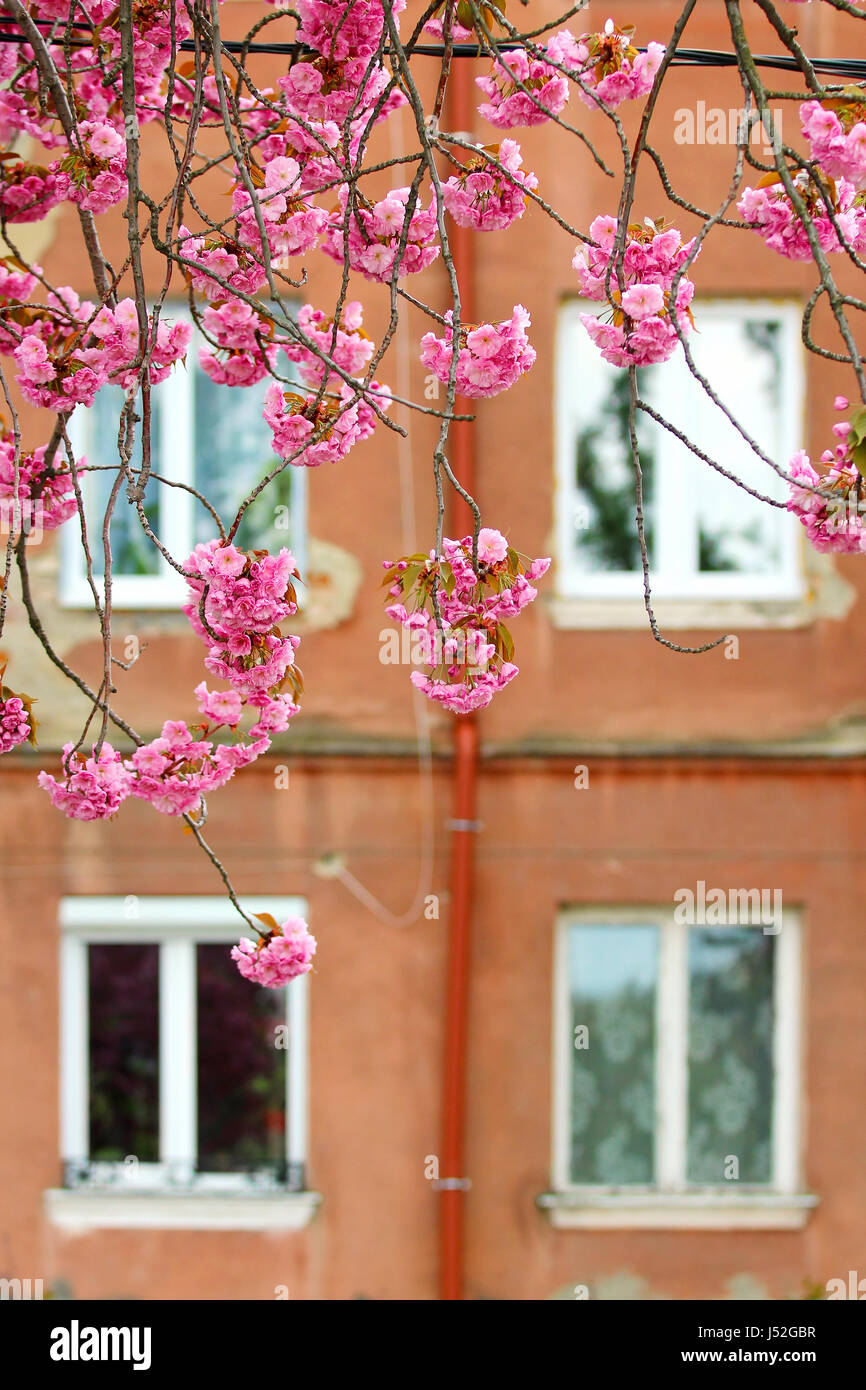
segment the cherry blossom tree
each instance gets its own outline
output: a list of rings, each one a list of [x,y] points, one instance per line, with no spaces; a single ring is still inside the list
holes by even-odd
[[[381,431],[399,432],[394,403],[439,422],[431,469],[438,516],[429,551],[384,562],[387,613],[424,641],[428,670],[411,676],[423,694],[459,716],[483,708],[519,674],[509,622],[533,601],[550,560],[522,555],[482,514],[449,463],[449,428],[474,399],[499,396],[534,367],[530,303],[500,322],[466,323],[450,234],[454,225],[483,234],[507,228],[531,211],[556,223],[577,292],[600,307],[580,317],[591,342],[629,380],[628,425],[646,606],[653,637],[677,652],[705,652],[726,638],[691,649],[664,638],[653,615],[636,422],[643,412],[674,433],[700,462],[767,503],[794,511],[817,550],[866,550],[861,493],[866,466],[866,378],[851,319],[866,303],[839,288],[835,261],[866,271],[866,86],[843,82],[845,66],[808,58],[790,15],[793,5],[826,4],[850,18],[855,52],[866,10],[847,0],[723,0],[744,104],[729,180],[714,211],[695,205],[652,145],[654,111],[673,66],[696,59],[682,44],[697,0],[686,0],[671,34],[635,34],[623,17],[587,33],[578,2],[553,22],[535,27],[525,0],[516,18],[491,0],[432,0],[407,11],[406,0],[304,0],[269,11],[240,42],[222,35],[220,0],[4,0],[0,22],[0,164],[0,383],[6,406],[0,439],[0,501],[6,532],[0,619],[19,601],[48,659],[86,696],[91,709],[80,736],[38,780],[60,813],[83,821],[115,816],[130,796],[183,821],[218,871],[237,910],[256,934],[232,952],[243,976],[274,987],[310,969],[316,944],[303,921],[247,918],[222,863],[204,838],[208,797],[265,752],[300,708],[299,638],[283,629],[297,611],[295,556],[243,550],[236,542],[244,514],[289,468],[340,467],[355,445]],[[834,444],[818,460],[770,458],[694,364],[689,338],[700,321],[700,250],[720,226],[763,241],[779,256],[813,263],[817,282],[802,315],[805,348],[850,370],[855,407],[840,395]],[[198,726],[167,717],[159,737],[145,741],[114,703],[111,521],[129,510],[145,539],[188,584],[187,618],[203,649]],[[181,367],[197,326],[201,369],[229,393],[268,380],[263,409],[277,461],[228,518],[202,493],[152,470],[153,388]],[[32,596],[27,555],[37,513],[40,530],[76,529],[103,653],[101,681],[95,690],[53,649]],[[788,503],[758,491],[696,445],[639,394],[637,369],[681,354],[697,382],[766,467],[788,482]],[[525,164],[518,133],[546,123],[571,135],[577,153],[611,177],[611,201],[584,227],[572,226]],[[87,298],[49,279],[17,246],[18,226],[43,219],[59,204],[73,204],[92,287]],[[108,498],[96,535],[84,506],[83,484],[94,465],[71,444],[70,419],[110,385],[122,388]],[[148,519],[144,493],[150,485],[187,488],[213,522],[213,537],[186,555],[172,555]],[[412,304],[431,324],[416,344],[418,358],[443,388],[437,404],[396,398],[382,377],[401,314]],[[455,65],[471,55],[489,65],[477,79],[479,119],[497,133],[484,145],[442,125]],[[32,705],[7,665],[0,667],[0,754],[36,739]],[[762,16],[797,89],[766,86],[744,22],[744,7]],[[292,308],[316,252],[341,268],[335,302]],[[171,173],[163,189],[142,186],[140,130],[157,128]],[[389,161],[376,157],[373,133],[402,107],[411,115],[411,146]],[[412,292],[413,276],[440,260],[451,306],[442,313]],[[451,488],[469,505],[475,525],[465,537],[444,536],[445,498]],[[615,170],[580,124],[584,108],[605,120],[621,165]],[[106,259],[99,224],[112,217],[127,221],[123,264]],[[799,146],[782,143],[769,103],[789,102],[799,116]],[[364,306],[375,295],[387,303],[388,323],[378,344],[364,332]],[[18,406],[22,398],[45,418],[40,442],[23,442]],[[638,171],[653,165],[659,177],[655,207],[636,208]],[[755,120],[768,126],[773,156],[759,160],[748,137]],[[826,300],[837,340],[816,342],[813,315]],[[430,101],[417,66],[433,54],[440,65]],[[283,64],[276,86],[260,85],[264,53]],[[168,305],[181,287],[192,318],[172,321]],[[231,205],[221,219],[211,213],[229,173]],[[144,271],[144,251],[163,267],[158,287]],[[636,137],[626,135],[625,106],[638,113]],[[21,152],[21,137],[43,150],[38,162]],[[386,174],[393,186],[379,198],[371,190]]]

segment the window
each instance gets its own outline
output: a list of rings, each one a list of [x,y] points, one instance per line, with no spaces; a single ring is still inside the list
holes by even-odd
[[[191,486],[208,498],[226,525],[231,521],[240,502],[276,464],[270,430],[261,413],[269,377],[248,389],[216,386],[198,364],[198,348],[203,339],[195,333],[185,361],[152,391],[152,472]],[[166,562],[145,535],[123,487],[112,518],[113,596],[115,607],[178,607],[186,600],[187,582]],[[85,474],[83,490],[96,583],[103,576],[102,519],[116,474],[118,422],[125,395],[120,387],[104,386],[89,409],[79,407],[70,418],[70,438],[78,458],[83,453],[90,464],[106,469]],[[288,466],[246,511],[236,538],[242,548],[292,549],[302,568],[305,531],[305,469]],[[149,482],[143,505],[153,531],[177,562],[183,563],[195,544],[218,534],[213,518],[190,491]],[[79,526],[73,522],[62,530],[61,599],[69,606],[90,606],[93,599],[87,582]],[[188,317],[181,305],[166,306],[166,317]],[[141,467],[140,434],[132,464]]]
[[[638,599],[642,593],[641,561],[636,531],[634,481],[628,438],[628,374],[604,362],[579,320],[581,311],[597,312],[599,305],[573,300],[561,309],[557,362],[558,584],[561,597],[576,599]],[[802,593],[797,522],[785,512],[756,500],[713,470],[645,413],[638,413],[637,428],[644,482],[644,509],[653,594],[660,599],[793,599]],[[697,367],[771,459],[784,467],[803,442],[803,379],[798,305],[769,301],[702,301],[695,311],[698,331],[688,340]],[[786,485],[747,445],[690,374],[681,351],[666,363],[637,370],[640,395],[702,450],[750,486],[780,501],[786,497]]]
[[[738,925],[686,925],[671,909],[572,910],[559,923],[555,982],[554,1195],[541,1204],[595,1207],[595,1215],[561,1224],[666,1224],[672,1210],[715,1206],[723,1223],[739,1203],[753,1216],[775,1206],[771,1225],[800,1220],[813,1199],[800,1196],[799,1052],[800,928],[796,915],[786,911],[766,931],[759,922],[739,924],[748,913],[732,914]]]
[[[253,987],[239,975],[228,951],[244,925],[225,898],[66,898],[61,906],[61,1142],[65,1187],[135,1192],[182,1191],[217,1195],[295,1192],[303,1189],[306,1152],[306,978],[280,991]],[[299,899],[248,899],[245,910],[275,912],[279,919],[304,914],[305,906]]]

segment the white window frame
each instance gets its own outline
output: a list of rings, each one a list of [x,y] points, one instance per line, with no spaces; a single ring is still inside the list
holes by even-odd
[[[574,520],[580,498],[574,474],[574,445],[579,422],[578,362],[581,354],[598,353],[580,321],[580,312],[598,313],[599,304],[583,299],[569,299],[560,306],[557,333],[555,380],[555,521],[557,593],[562,600],[614,601],[641,599],[644,588],[641,572],[581,572],[575,561]],[[781,527],[781,566],[775,574],[697,573],[683,564],[687,553],[681,542],[684,498],[678,495],[665,499],[665,486],[672,486],[671,468],[658,469],[659,530],[656,562],[651,569],[653,596],[661,600],[724,602],[734,600],[788,601],[801,599],[805,591],[800,529],[794,517]],[[777,299],[719,299],[700,303],[698,326],[732,313],[754,322],[773,318],[781,325],[783,413],[781,455],[776,461],[785,464],[803,444],[805,417],[805,377],[800,329],[802,308],[796,301]],[[660,403],[660,412],[681,428],[675,408]],[[706,410],[713,414],[718,409],[707,399]],[[660,366],[658,380],[664,385],[664,365]],[[709,467],[694,457],[694,468]],[[693,506],[688,514],[694,523]]]
[[[88,946],[92,943],[151,943],[159,945],[159,1163],[102,1164],[84,1189],[71,1188],[70,1195],[96,1187],[124,1194],[177,1190],[179,1182],[184,1193],[245,1196],[257,1188],[244,1174],[196,1174],[196,944],[225,941],[226,947],[250,932],[226,897],[141,897],[130,899],[115,897],[66,897],[60,903],[60,1151],[64,1166],[89,1159]],[[304,1168],[308,1145],[308,979],[302,975],[286,988],[287,1057],[286,1062],[286,1162]],[[307,914],[307,903],[299,897],[272,898],[252,897],[240,899],[247,913],[270,912],[279,920]],[[263,1185],[271,1195],[285,1191],[277,1183]]]
[[[186,367],[179,363],[157,387],[162,401],[160,451],[162,458],[172,462],[171,480],[194,486],[194,462],[195,376],[198,350],[206,341],[196,327],[186,357],[195,354],[195,362]],[[155,575],[112,575],[112,598],[114,609],[179,609],[187,600],[187,581],[156,551],[159,568]],[[193,510],[202,506],[186,488],[161,486],[161,516],[157,534],[164,547],[181,564],[194,549]],[[66,608],[91,608],[94,600],[86,575],[79,520],[74,519],[61,529],[60,602]],[[292,513],[285,543],[292,549],[303,575],[306,567],[307,493],[306,468],[288,465],[292,470]],[[93,416],[87,407],[79,406],[69,416],[68,432],[75,459],[88,454]],[[165,305],[165,317],[170,320],[191,322],[189,310],[171,301]],[[88,532],[92,551],[102,545],[101,533]],[[81,476],[82,492],[86,501],[90,474]],[[93,575],[100,597],[104,589],[101,577]],[[117,506],[128,506],[124,492]],[[225,386],[225,391],[245,389]]]
[[[818,1199],[802,1191],[802,921],[797,910],[785,909],[775,941],[774,986],[772,1181],[764,1186],[738,1183],[693,1184],[686,1181],[688,1084],[687,1037],[688,1003],[687,932],[695,928],[675,920],[675,908],[655,905],[644,907],[583,907],[564,910],[557,920],[554,953],[552,1157],[552,1192],[539,1198],[539,1205],[550,1210],[555,1226],[591,1228],[610,1227],[799,1228]],[[658,970],[656,990],[655,1149],[656,1182],[650,1185],[577,1184],[570,1177],[570,1130],[571,1073],[576,1053],[570,1031],[569,933],[575,925],[655,925],[659,930]]]

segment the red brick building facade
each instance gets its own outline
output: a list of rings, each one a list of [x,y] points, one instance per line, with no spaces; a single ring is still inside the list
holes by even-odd
[[[244,896],[301,900],[319,944],[315,970],[288,1030],[285,1054],[290,1187],[189,1187],[131,1150],[137,1177],[79,1183],[67,1165],[93,1130],[95,948],[148,941],[163,952],[150,988],[160,1017],[159,1163],[192,1157],[196,1062],[182,1039],[205,1028],[195,919],[214,943],[228,934],[220,907],[217,874],[177,824],[132,801],[112,823],[69,823],[52,810],[34,775],[79,728],[85,704],[49,670],[19,615],[3,637],[43,720],[39,754],[5,757],[0,782],[2,877],[0,996],[0,1277],[34,1278],[77,1298],[432,1299],[438,1295],[437,1176],[465,1177],[467,1298],[794,1298],[862,1267],[866,1190],[862,1135],[866,1076],[863,807],[866,784],[866,572],[862,559],[808,556],[782,517],[777,568],[749,588],[749,560],[709,564],[661,585],[657,616],[677,640],[693,643],[726,632],[737,640],[701,657],[680,656],[653,643],[633,581],[593,587],[573,547],[591,541],[608,479],[581,492],[580,439],[575,483],[563,402],[583,381],[562,326],[575,293],[571,239],[533,208],[509,231],[476,240],[476,315],[502,319],[518,301],[530,308],[537,365],[511,392],[477,408],[477,485],[485,516],[527,554],[555,556],[538,601],[515,624],[521,676],[481,717],[467,1065],[467,1171],[438,1173],[454,754],[450,717],[413,703],[408,665],[385,663],[380,561],[433,543],[432,422],[414,419],[406,444],[380,432],[339,467],[316,469],[293,504],[308,579],[299,653],[307,688],[303,711],[269,757],[211,799],[208,836]],[[117,682],[124,715],[147,736],[167,718],[191,718],[203,651],[174,603],[148,607],[146,597],[116,615],[116,632],[137,638],[143,655]],[[754,303],[786,344],[785,305],[804,303],[813,279],[745,233],[719,231],[695,265],[696,304]],[[729,72],[682,69],[673,74],[657,114],[658,146],[692,201],[714,209],[730,172],[732,146],[677,142],[678,112],[737,108],[740,90]],[[619,190],[564,133],[522,131],[525,158],[546,198],[578,227],[615,208]],[[68,663],[91,677],[102,659],[93,621],[68,601],[69,561],[53,538],[33,549],[32,571],[49,633]],[[781,430],[793,408],[804,446],[814,456],[829,444],[834,394],[851,388],[850,374],[817,359],[791,367],[786,347],[774,358]],[[698,887],[781,893],[783,921],[711,918],[679,931],[675,895]],[[54,282],[86,286],[64,212],[34,250]],[[414,310],[381,375],[401,394],[424,395]],[[803,42],[814,55],[840,51],[842,19],[815,5],[799,16]],[[722,6],[701,2],[687,34],[690,47],[726,48]],[[632,0],[639,41],[667,36],[679,5]],[[688,229],[647,167],[640,178],[639,209]],[[336,279],[311,258],[309,299],[325,305]],[[656,446],[658,547],[670,465]],[[382,329],[385,298],[360,285],[372,333]],[[422,298],[445,301],[440,263],[423,272]],[[716,502],[693,504],[702,546]],[[154,145],[152,179],[165,180]],[[777,48],[766,30],[754,47]]]

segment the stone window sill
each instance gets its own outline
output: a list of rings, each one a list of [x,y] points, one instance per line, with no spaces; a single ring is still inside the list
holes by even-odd
[[[654,598],[653,607],[659,626],[664,630],[713,630],[735,633],[744,629],[787,629],[807,626],[819,616],[815,605],[804,598],[730,599],[703,598],[688,599]],[[648,620],[643,600],[638,598],[560,597],[549,599],[548,610],[554,627],[564,630],[625,630],[647,627]]]
[[[70,1234],[79,1234],[95,1229],[156,1229],[278,1231],[298,1230],[308,1225],[322,1200],[321,1195],[315,1192],[225,1194],[155,1191],[127,1193],[59,1188],[44,1192],[45,1213],[53,1226]]]
[[[649,1193],[571,1191],[543,1194],[537,1198],[537,1205],[548,1213],[551,1225],[559,1229],[792,1230],[803,1229],[819,1199],[812,1194],[742,1193],[725,1192]]]

